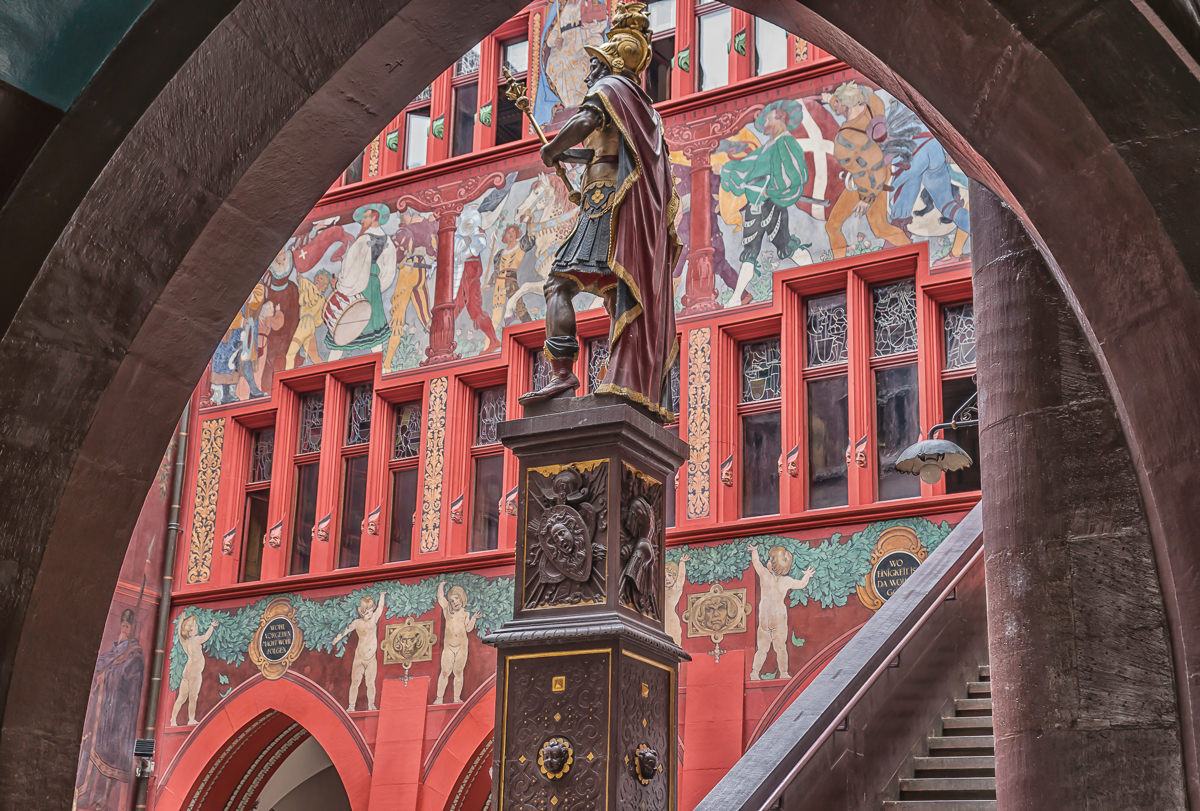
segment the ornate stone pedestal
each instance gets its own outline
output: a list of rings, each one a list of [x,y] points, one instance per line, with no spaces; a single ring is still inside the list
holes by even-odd
[[[498,648],[496,761],[493,773],[494,811],[609,811],[672,811],[676,806],[676,686],[679,661],[689,658],[662,630],[665,486],[686,457],[686,444],[618,397],[559,398],[526,410],[526,418],[503,423],[500,438],[520,459],[514,619],[484,640]]]

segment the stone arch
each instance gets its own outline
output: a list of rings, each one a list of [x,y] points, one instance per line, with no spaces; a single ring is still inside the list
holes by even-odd
[[[3,735],[0,739],[0,795],[8,804],[67,804],[101,621],[137,511],[172,428],[217,339],[253,282],[326,186],[402,105],[467,48],[523,4],[518,0],[378,0],[347,15],[338,4],[296,6],[294,0],[229,1],[160,89],[141,89],[144,106],[124,111],[123,136],[78,166],[57,146],[58,177],[38,159],[0,214],[0,231],[16,246],[17,276],[30,281],[0,344],[0,372],[9,383],[0,439],[0,486],[17,496],[0,505]],[[1172,644],[1190,801],[1200,806],[1195,765],[1200,718],[1200,592],[1191,573],[1200,570],[1200,546],[1189,541],[1200,516],[1194,460],[1200,447],[1194,404],[1200,393],[1200,364],[1193,349],[1200,332],[1198,202],[1193,183],[1180,182],[1180,167],[1200,150],[1200,99],[1194,30],[1155,16],[1152,3],[1121,0],[1103,5],[964,0],[951,8],[932,0],[887,5],[863,0],[734,0],[733,4],[795,31],[854,65],[921,114],[970,175],[997,192],[1030,229],[1097,357],[1134,460],[1154,546]],[[111,96],[84,93],[77,107],[118,109]],[[92,131],[68,128],[63,137],[83,151]],[[122,60],[163,59],[150,47],[122,53]],[[14,221],[37,235],[28,249]]]
[[[231,793],[248,791],[241,778],[266,776],[275,764],[259,763],[258,758],[287,743],[297,744],[301,732],[315,737],[332,760],[354,811],[368,810],[373,762],[370,746],[351,719],[323,688],[303,675],[289,672],[277,680],[267,680],[258,674],[240,685],[199,723],[166,767],[157,783],[153,807],[167,811],[189,808],[205,809],[207,796],[215,792],[226,800]]]
[[[496,689],[494,673],[468,699],[430,748],[422,768],[418,808],[422,811],[459,811],[463,799],[460,788],[480,778],[481,771],[485,776],[491,761],[489,745],[494,735],[496,716]]]

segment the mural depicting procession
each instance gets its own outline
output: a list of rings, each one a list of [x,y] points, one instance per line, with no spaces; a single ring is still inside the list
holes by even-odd
[[[323,686],[349,713],[377,711],[380,679],[429,676],[429,705],[460,704],[494,674],[495,653],[480,640],[512,617],[513,579],[493,574],[454,573],[410,581],[384,581],[343,593],[269,596],[246,605],[184,606],[175,614],[169,663],[170,727],[193,726],[243,682],[260,672],[267,678],[276,678],[293,668]],[[695,657],[709,654],[718,659],[732,647],[747,649],[748,681],[788,679],[828,643],[867,620],[948,535],[952,525],[919,517],[876,522],[856,531],[809,539],[761,536],[667,550],[665,570],[666,632]]]
[[[933,266],[964,261],[971,255],[967,178],[915,114],[886,92],[852,77],[806,95],[786,86],[739,102],[726,132],[705,132],[715,145],[702,156],[682,148],[692,140],[691,123],[720,111],[704,109],[664,121],[681,205],[676,226],[685,248],[675,271],[675,302],[681,313],[692,251],[711,246],[715,290],[722,307],[735,307],[770,301],[775,271],[927,241]],[[354,206],[310,222],[287,242],[231,323],[211,362],[209,403],[220,405],[269,395],[275,373],[344,357],[380,352],[384,375],[412,369],[427,359],[438,257],[438,221],[434,213],[398,201],[411,190],[402,186],[383,202]],[[579,209],[532,149],[497,189],[488,186],[463,203],[454,232],[451,296],[455,352],[465,358],[498,351],[505,326],[542,319],[546,310],[542,291],[557,249],[572,233]],[[608,20],[603,0],[562,0],[547,7],[541,42],[531,66],[535,118],[554,129],[570,116],[585,92],[581,45],[602,40]],[[702,199],[711,209],[709,234],[692,234],[692,208]],[[584,295],[575,304],[582,309],[600,307],[600,299]],[[697,160],[709,170],[692,173]],[[479,166],[480,178],[495,169]],[[703,177],[709,188],[692,188]]]

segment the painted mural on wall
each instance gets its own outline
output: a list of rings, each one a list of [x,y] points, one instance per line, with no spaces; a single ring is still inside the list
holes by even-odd
[[[154,621],[158,607],[165,542],[170,472],[174,449],[174,442],[163,458],[157,475],[147,495],[127,549],[107,619],[91,685],[78,764],[73,808],[89,811],[104,811],[132,806],[133,766],[133,739],[140,737],[144,721],[141,716],[149,675],[150,653],[153,649]]]
[[[167,684],[174,700],[167,726],[193,726],[241,683],[260,672],[267,678],[279,678],[287,668],[296,668],[343,701],[347,712],[376,711],[380,679],[432,675],[430,704],[459,703],[491,675],[495,655],[479,641],[487,632],[498,628],[512,616],[513,578],[485,576],[474,573],[454,573],[416,580],[373,583],[343,594],[274,595],[243,606],[201,607],[188,604],[175,614]]]
[[[246,605],[185,606],[175,613],[167,683],[173,702],[168,727],[193,726],[241,684],[259,673],[270,680],[292,667],[324,687],[350,713],[376,711],[381,679],[429,676],[429,706],[460,704],[493,675],[496,653],[479,640],[512,617],[513,579],[502,574],[454,573],[414,580],[372,583],[347,592],[288,593],[263,598]],[[794,675],[827,644],[868,619],[952,530],[949,521],[908,518],[876,522],[854,531],[829,533],[826,537],[751,536],[718,543],[672,548],[666,555],[664,609],[667,633],[694,656],[711,655],[718,660],[731,649],[747,650],[747,680],[784,680]]]
[[[603,43],[608,29],[608,9],[605,0],[552,0],[545,10],[538,50],[535,55],[537,76],[533,113],[540,124],[556,128],[566,121],[575,111],[586,93],[587,59],[581,57],[585,45],[597,46]]]
[[[685,248],[675,271],[675,302],[681,313],[694,250],[710,246],[717,300],[726,308],[771,300],[774,271],[925,241],[934,266],[970,258],[970,227],[966,178],[914,113],[858,76],[832,83],[825,90],[800,94],[795,87],[778,88],[734,105],[665,120],[681,207],[676,224]],[[268,395],[277,371],[378,351],[385,375],[412,369],[426,359],[438,248],[438,217],[409,202],[399,211],[403,186],[388,201],[350,207],[307,224],[286,244],[232,322],[212,360],[210,400],[218,405]],[[578,212],[561,185],[532,152],[509,164],[500,188],[487,186],[465,201],[455,220],[451,293],[455,352],[467,358],[499,350],[504,327],[545,317],[543,290],[556,250],[571,233]],[[589,22],[593,0],[550,5],[578,22],[545,41],[603,30],[603,15]],[[712,208],[707,234],[692,234],[693,206],[702,200]],[[545,55],[549,71],[538,80],[567,83],[568,72]],[[578,309],[601,307],[600,298],[584,295],[575,300]]]

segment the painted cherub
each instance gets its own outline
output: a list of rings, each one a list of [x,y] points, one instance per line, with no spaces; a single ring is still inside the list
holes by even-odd
[[[760,595],[758,621],[756,627],[756,649],[752,665],[750,680],[759,680],[770,647],[774,649],[780,678],[789,679],[787,646],[789,631],[787,612],[787,599],[789,590],[806,588],[816,570],[811,565],[804,571],[801,579],[797,580],[789,575],[794,559],[792,553],[782,546],[773,547],[769,553],[769,560],[766,566],[760,561],[757,544],[748,544],[753,567],[758,574]]]
[[[458,585],[451,587],[448,600],[445,591],[445,581],[438,585],[437,599],[444,616],[443,648],[441,656],[437,695],[434,704],[443,704],[444,695],[450,676],[454,675],[453,703],[460,703],[463,686],[463,676],[468,655],[468,634],[475,630],[477,620],[482,616],[481,612],[470,613],[465,609],[468,604],[465,589]]]
[[[353,660],[347,712],[355,712],[360,687],[365,677],[367,698],[367,711],[375,711],[378,638],[378,622],[385,610],[385,593],[381,591],[378,602],[372,597],[368,596],[361,599],[358,608],[358,616],[332,641],[335,646],[353,630],[358,634],[358,642]]]
[[[186,700],[188,709],[188,726],[197,724],[196,714],[197,702],[202,684],[202,676],[205,665],[203,646],[211,637],[219,623],[215,620],[210,622],[207,632],[198,635],[198,620],[194,614],[184,619],[179,626],[178,635],[180,643],[186,655],[186,659],[176,701],[171,712],[172,725],[178,726],[177,717]]]
[[[677,563],[671,562],[666,564],[664,573],[666,589],[665,594],[665,630],[677,645],[682,645],[682,627],[677,608],[683,593],[683,588],[686,582],[686,564],[690,559],[690,555],[683,553]]]

